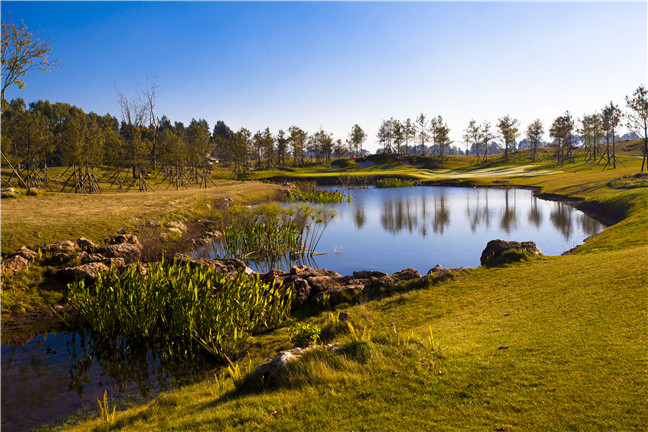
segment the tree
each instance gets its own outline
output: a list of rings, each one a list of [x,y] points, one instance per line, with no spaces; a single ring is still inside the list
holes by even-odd
[[[405,140],[405,129],[403,124],[398,120],[393,120],[393,140],[395,147],[396,153],[401,154],[404,152],[402,146]]]
[[[604,168],[611,164],[615,169],[617,158],[615,152],[615,127],[619,124],[621,117],[621,113],[617,105],[614,105],[611,100],[610,104],[605,106],[602,113],[602,127],[605,134],[606,142],[606,149],[599,162],[607,158],[606,164]],[[612,147],[610,147],[610,139],[611,137]]]
[[[290,138],[290,145],[292,149],[293,153],[293,162],[296,167],[298,157],[301,161],[301,165],[304,165],[305,150],[308,137],[308,134],[300,128],[296,126],[292,126],[289,128]]]
[[[489,143],[494,139],[494,134],[490,130],[490,122],[484,121],[480,127],[480,132],[481,144],[484,150],[484,162],[488,162],[488,154],[489,148],[488,150]]]
[[[405,141],[406,152],[410,151],[409,146],[410,148],[410,140],[414,139],[416,132],[414,125],[411,120],[412,119],[408,118],[405,123],[403,127],[403,133]]]
[[[509,161],[509,152],[515,150],[516,139],[519,134],[518,124],[518,120],[512,118],[507,114],[505,117],[498,119],[498,124],[497,126],[504,144],[505,161]]]
[[[392,117],[392,119],[383,121],[378,131],[377,136],[380,144],[382,144],[384,153],[392,153],[392,143],[394,135],[394,121]]]
[[[568,111],[562,116],[560,116],[555,119],[550,129],[550,135],[554,138],[556,147],[555,156],[559,165],[562,166],[565,161],[573,163],[575,162],[572,154],[572,132],[574,128],[574,122],[571,115]]]
[[[277,136],[276,141],[277,145],[276,148],[277,162],[279,166],[286,166],[285,155],[287,154],[289,139],[285,134],[285,132],[281,129],[280,129]]]
[[[367,135],[359,125],[355,124],[352,128],[348,138],[349,143],[353,153],[356,155],[362,155],[362,144],[366,141]]]
[[[468,143],[470,149],[471,149],[476,153],[475,159],[479,164],[480,156],[479,151],[481,143],[481,128],[474,119],[471,119],[468,126],[464,131],[463,137],[466,143]]]
[[[27,73],[33,70],[39,70],[45,72],[51,71],[52,68],[57,68],[58,61],[49,62],[48,55],[51,51],[51,42],[43,39],[37,34],[30,32],[22,20],[19,25],[3,20],[2,27],[1,67],[2,81],[2,88],[0,94],[0,107],[4,111],[6,102],[5,97],[5,90],[15,84],[22,90],[26,85],[22,79]]]
[[[439,158],[443,159],[448,152],[452,141],[449,137],[449,127],[444,122],[441,116],[437,116],[436,118],[431,119],[430,124],[430,129],[433,141],[436,148],[437,154]]]
[[[187,165],[195,167],[200,166],[204,164],[209,150],[209,143],[210,135],[208,123],[203,119],[199,120],[193,119],[192,120],[186,130],[185,136],[187,152]]]
[[[641,171],[642,173],[644,170],[644,165],[648,171],[648,92],[644,86],[640,85],[634,92],[631,97],[626,95],[626,103],[631,112],[627,114],[628,123],[627,124],[629,129],[630,129],[639,135],[643,135],[644,146],[643,147],[643,157]]]
[[[429,137],[427,131],[427,122],[426,117],[422,112],[416,120],[416,132],[418,136],[421,147],[421,155],[425,155],[425,145],[427,141],[428,143]]]
[[[532,143],[531,157],[533,162],[536,162],[537,149],[542,142],[542,137],[544,133],[542,122],[538,119],[536,119],[527,127],[526,136],[528,140]]]
[[[151,149],[151,158],[154,170],[157,165],[158,151],[157,147],[158,137],[158,126],[159,120],[155,114],[155,110],[157,95],[157,91],[159,87],[156,76],[154,76],[150,80],[148,76],[146,79],[146,85],[143,87],[138,83],[139,90],[143,98],[142,101],[142,105],[148,117],[148,123],[151,134],[151,140],[152,144]]]
[[[592,160],[596,162],[598,155],[598,144],[603,135],[602,132],[601,118],[599,114],[594,114],[590,115],[585,115],[581,121],[581,127],[579,131],[583,138],[587,149],[587,153],[585,159],[586,162]]]

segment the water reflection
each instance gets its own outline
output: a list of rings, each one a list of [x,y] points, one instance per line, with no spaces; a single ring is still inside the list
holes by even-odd
[[[86,334],[78,333],[59,332],[42,335],[25,344],[2,344],[2,430],[26,430],[42,424],[61,421],[71,414],[85,407],[95,408],[97,398],[101,398],[106,390],[110,396],[128,394],[148,399],[154,392],[167,390],[203,378],[212,365],[198,358],[194,363],[178,362],[144,345],[127,344],[122,341],[98,344]]]
[[[436,187],[414,187],[398,189],[355,189],[353,203],[335,206],[340,215],[326,229],[317,250],[327,255],[315,256],[315,262],[318,267],[331,269],[347,275],[356,270],[371,269],[392,272],[409,267],[425,272],[438,263],[445,267],[478,266],[481,252],[488,241],[497,238],[522,241],[535,241],[541,251],[548,255],[557,255],[578,245],[586,238],[602,230],[603,225],[562,203],[538,199],[528,190],[505,188],[500,189]]]

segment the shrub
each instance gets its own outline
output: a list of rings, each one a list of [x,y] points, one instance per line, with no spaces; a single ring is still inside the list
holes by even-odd
[[[100,274],[92,288],[80,281],[70,286],[70,302],[77,307],[80,323],[91,331],[98,340],[111,340],[122,338],[128,344],[159,344],[164,351],[179,357],[189,357],[199,352],[207,353],[222,359],[236,353],[249,336],[262,328],[274,328],[288,316],[292,299],[292,287],[263,283],[258,276],[247,276],[242,273],[233,278],[218,273],[215,269],[206,267],[191,269],[189,264],[162,262],[148,265],[145,276],[141,274],[141,268],[135,265],[121,274],[114,268],[109,272]]]
[[[416,182],[412,180],[401,179],[397,178],[387,178],[385,179],[380,179],[375,182],[375,186],[378,188],[393,188],[406,187],[410,187],[415,186]]]
[[[297,324],[290,329],[290,338],[292,343],[296,346],[305,347],[316,344],[320,339],[321,330],[318,326],[311,324]]]

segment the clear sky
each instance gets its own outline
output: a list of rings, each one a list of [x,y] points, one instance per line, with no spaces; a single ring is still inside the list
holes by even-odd
[[[577,117],[599,110],[611,100],[625,109],[624,97],[648,81],[647,2],[573,3],[418,2],[414,3],[356,2],[264,2],[1,2],[2,19],[24,20],[26,26],[53,41],[50,59],[59,60],[59,68],[49,73],[34,72],[25,77],[26,89],[10,88],[6,99],[21,97],[29,102],[40,99],[74,104],[89,112],[120,114],[115,99],[115,84],[129,96],[135,96],[138,82],[155,75],[160,83],[157,113],[186,124],[193,118],[205,118],[212,128],[216,120],[224,120],[234,131],[244,126],[253,132],[269,126],[273,132],[296,124],[311,133],[323,128],[344,140],[356,122],[370,135],[365,147],[376,150],[376,133],[382,119],[413,119],[421,112],[429,116],[442,115],[451,128],[451,138],[463,147],[462,134],[470,119],[495,121],[507,113],[520,120],[522,130],[537,117],[548,127],[554,118],[568,110]]]

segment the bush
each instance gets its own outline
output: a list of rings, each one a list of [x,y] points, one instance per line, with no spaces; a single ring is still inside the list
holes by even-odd
[[[320,340],[321,328],[315,325],[311,324],[297,324],[290,329],[290,338],[292,343],[296,346],[305,347],[316,344]]]
[[[416,182],[412,180],[401,179],[397,178],[387,178],[385,179],[380,179],[376,181],[375,186],[378,188],[393,188],[406,187],[410,187],[415,186]]]

